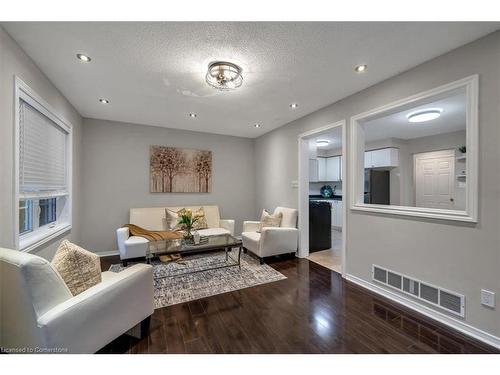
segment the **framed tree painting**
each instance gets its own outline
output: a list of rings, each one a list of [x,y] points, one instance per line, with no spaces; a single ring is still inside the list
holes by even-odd
[[[207,193],[211,192],[212,167],[212,151],[171,147],[165,146],[150,146],[150,192],[155,193]]]

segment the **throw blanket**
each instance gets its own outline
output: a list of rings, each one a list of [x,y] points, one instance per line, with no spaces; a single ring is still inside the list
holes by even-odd
[[[130,235],[135,236],[139,236],[145,238],[150,241],[174,240],[182,238],[182,234],[178,232],[172,231],[154,231],[148,230],[138,226],[131,224],[127,224],[123,226],[129,228]]]

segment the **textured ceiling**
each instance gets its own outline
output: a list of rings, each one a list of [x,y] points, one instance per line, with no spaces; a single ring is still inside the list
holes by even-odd
[[[498,29],[499,23],[213,23],[194,22],[174,23],[36,23],[5,23],[1,24],[84,117],[95,118],[248,137],[256,137],[338,100]],[[243,67],[244,81],[242,88],[232,92],[218,92],[204,82],[207,64],[214,60],[228,60]],[[352,67],[361,63],[369,64],[369,70],[363,74],[355,74]],[[85,64],[75,58],[76,52],[92,56],[92,62]],[[110,99],[108,106],[98,103],[99,98]],[[300,104],[294,111],[288,105],[294,101]],[[193,119],[188,116],[189,111],[197,113],[198,117]],[[263,125],[258,130],[252,126],[255,122]]]

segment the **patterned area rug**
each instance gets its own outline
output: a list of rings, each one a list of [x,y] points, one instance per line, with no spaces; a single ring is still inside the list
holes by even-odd
[[[241,289],[285,279],[285,276],[266,264],[260,265],[258,260],[247,254],[241,253],[241,271],[237,266],[191,273],[221,264],[225,259],[225,253],[217,252],[185,256],[180,262],[162,263],[158,260],[152,261],[154,284],[154,299],[155,309]],[[110,266],[110,272],[120,272],[125,268],[120,264]],[[237,252],[233,250],[231,254],[236,258]]]

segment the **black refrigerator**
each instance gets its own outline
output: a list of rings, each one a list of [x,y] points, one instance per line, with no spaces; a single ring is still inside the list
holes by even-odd
[[[331,248],[331,206],[329,202],[323,201],[309,201],[309,252],[312,252],[329,249]]]
[[[364,197],[364,203],[390,205],[390,171],[382,171],[370,169],[365,169]]]

